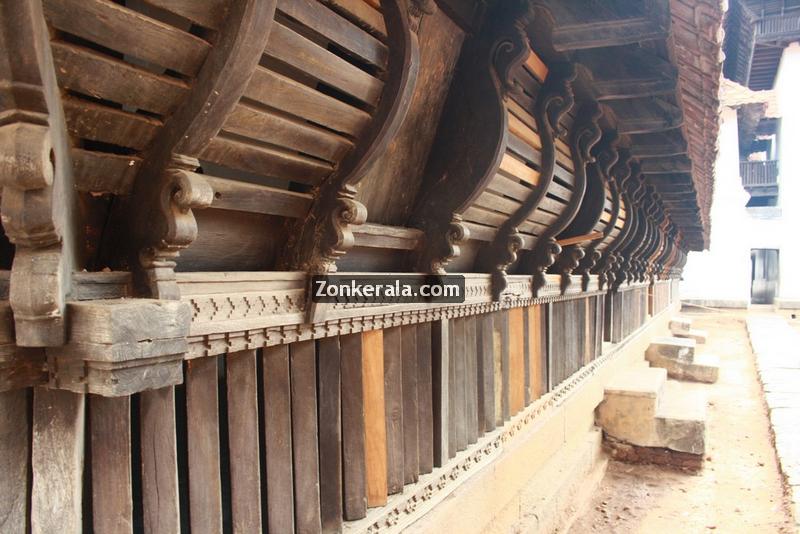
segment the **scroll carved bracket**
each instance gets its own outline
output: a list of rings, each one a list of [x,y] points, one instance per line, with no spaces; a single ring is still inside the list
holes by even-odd
[[[543,286],[544,274],[557,259],[557,255],[549,254],[552,249],[551,242],[563,231],[576,215],[586,191],[586,165],[595,161],[591,151],[601,138],[602,133],[599,123],[602,111],[597,102],[586,102],[578,111],[570,140],[571,150],[575,164],[575,182],[572,196],[567,206],[556,221],[540,236],[536,246],[530,255],[534,276],[533,292],[535,297]],[[580,245],[574,245],[558,266],[558,270],[561,275],[561,287],[565,291],[571,282],[570,275],[579,264],[585,253]]]
[[[186,248],[197,238],[198,229],[192,209],[200,209],[210,206],[213,200],[213,190],[203,176],[194,172],[200,163],[195,159],[181,156],[175,156],[165,171],[159,199],[159,213],[163,230],[160,238],[156,242],[140,251],[139,260],[144,272],[151,297],[169,300],[178,300],[180,296],[174,272],[177,258],[181,250]]]
[[[542,145],[541,168],[539,182],[536,189],[510,217],[500,227],[494,240],[486,254],[493,263],[491,268],[492,280],[497,282],[500,287],[505,287],[505,279],[508,267],[517,259],[516,254],[510,255],[503,251],[514,249],[519,239],[517,229],[522,222],[533,213],[544,197],[552,181],[555,169],[556,151],[555,140],[562,132],[561,119],[572,107],[574,103],[572,84],[577,77],[577,73],[574,64],[566,63],[558,63],[552,67],[537,99],[535,113]],[[539,238],[537,245],[538,255],[542,260],[533,271],[534,293],[546,283],[544,272],[555,260],[556,255],[561,252],[561,247],[556,243],[554,231]],[[493,290],[493,294],[499,295],[503,290]]]

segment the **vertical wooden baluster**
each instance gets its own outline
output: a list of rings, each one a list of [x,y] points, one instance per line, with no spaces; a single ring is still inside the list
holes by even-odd
[[[387,448],[384,379],[383,331],[379,330],[363,332],[363,362],[362,373],[364,400],[365,443],[367,495],[367,502],[370,507],[386,505],[388,492],[387,469]]]
[[[190,523],[193,533],[222,532],[222,517],[219,426],[218,385],[218,361],[216,356],[187,361],[186,386],[188,448]]]
[[[502,424],[510,418],[511,412],[510,393],[511,381],[510,358],[510,341],[509,336],[510,332],[509,325],[509,312],[505,310],[498,313],[497,317],[499,321],[495,322],[495,327],[499,330],[500,338],[500,355],[501,361],[500,365],[502,382],[501,393],[501,409],[502,417],[500,423]]]
[[[343,514],[342,467],[341,376],[340,342],[338,337],[323,338],[317,342],[318,360],[318,388],[319,402],[318,415],[319,435],[320,511],[322,531],[328,533],[341,531]]]
[[[403,410],[402,337],[400,327],[392,327],[383,330],[384,372],[384,390],[386,426],[387,458],[387,478],[388,494],[401,492],[404,484],[403,449]]]
[[[294,503],[292,453],[291,394],[289,364],[289,349],[287,344],[263,348],[263,364],[265,440],[267,484],[267,513],[268,531],[273,532],[294,532]]]
[[[90,394],[89,408],[91,433],[91,457],[93,530],[99,533],[119,533],[132,532],[132,498],[130,397],[109,398]]]
[[[143,391],[140,395],[140,440],[141,444],[143,524],[146,533],[153,534],[164,532],[180,532],[180,505],[178,484],[177,447],[175,408],[175,388],[171,386],[154,390]]]
[[[523,351],[524,345],[523,314],[523,309],[519,307],[508,310],[508,377],[509,391],[508,395],[509,413],[509,417],[517,414],[524,406],[524,358]]]
[[[233,531],[239,533],[256,532],[262,529],[261,510],[259,435],[259,422],[256,350],[245,350],[239,352],[228,354],[226,358],[227,372],[228,439],[229,445],[232,514]]]
[[[524,375],[524,405],[528,406],[532,399],[531,372],[531,360],[532,348],[531,344],[532,340],[530,335],[531,333],[532,306],[522,309],[523,321],[523,353]]]
[[[309,340],[290,344],[291,413],[295,506],[295,525],[298,533],[314,533],[321,532],[319,465],[317,422],[316,382],[316,360],[315,341]]]
[[[30,388],[0,392],[0,473],[3,473],[3,479],[0,485],[0,531],[14,533],[25,532],[28,518],[28,492],[29,488],[28,473],[30,466],[30,429],[31,425],[29,405]]]
[[[544,372],[543,351],[542,340],[543,342],[542,315],[542,305],[533,305],[528,308],[528,336],[529,352],[530,374],[530,402],[539,398],[543,392]]]
[[[401,327],[401,333],[402,341],[401,345],[402,383],[402,412],[403,462],[404,480],[405,484],[417,482],[419,474],[419,436],[418,418],[419,412],[417,383],[418,383],[417,325],[406,325]]]
[[[417,325],[417,377],[418,423],[418,436],[419,470],[420,474],[426,474],[431,472],[433,468],[434,446],[434,428],[432,360],[432,325],[429,321]]]
[[[466,410],[466,341],[465,320],[462,316],[453,320],[453,352],[450,356],[453,360],[453,378],[451,382],[451,396],[453,400],[453,411],[451,415],[454,420],[455,452],[464,450],[467,445]],[[454,446],[451,442],[451,451]]]
[[[37,386],[34,390],[33,413],[32,454],[31,460],[33,477],[31,501],[31,531],[35,534],[49,534],[55,532],[79,532],[83,531],[82,511],[84,456],[85,410],[85,395]]]
[[[554,316],[553,318],[554,303],[547,303],[544,308],[545,318],[545,355],[547,383],[546,391],[552,391],[555,385],[554,378],[554,365],[555,367],[553,351],[553,328]]]
[[[434,465],[441,468],[449,458],[450,415],[449,411],[450,401],[449,387],[450,351],[450,322],[447,318],[432,323],[432,350],[431,354],[432,360],[433,417],[434,437],[433,441],[434,453]]]
[[[362,333],[357,333],[340,336],[341,352],[341,382],[343,473],[344,499],[343,497],[344,519],[355,520],[365,517],[367,509],[365,450],[365,411],[363,383],[362,348]]]
[[[475,316],[469,316],[465,318],[465,336],[466,378],[465,382],[466,412],[467,443],[471,444],[477,442],[478,432],[477,371],[477,324]]]
[[[495,412],[494,427],[502,426],[505,420],[506,394],[507,383],[505,380],[507,370],[503,368],[507,359],[504,359],[504,347],[507,347],[505,332],[506,321],[503,312],[493,312],[492,331],[494,383],[494,404]]]
[[[495,384],[494,355],[493,314],[483,314],[478,317],[477,339],[476,343],[478,347],[478,404],[480,413],[478,429],[481,434],[495,429],[495,393],[494,388]]]

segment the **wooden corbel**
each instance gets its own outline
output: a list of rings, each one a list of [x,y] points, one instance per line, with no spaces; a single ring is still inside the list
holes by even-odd
[[[597,155],[595,164],[587,166],[587,181],[591,179],[596,181],[599,185],[597,198],[591,199],[585,198],[584,203],[591,201],[595,203],[591,210],[591,219],[583,223],[589,228],[594,228],[602,216],[606,199],[605,194],[605,189],[610,183],[609,177],[612,167],[619,161],[619,154],[617,149],[619,142],[619,135],[614,131],[604,132],[603,137],[595,148]],[[596,249],[599,245],[610,233],[613,229],[617,219],[616,209],[612,207],[612,218],[603,230],[599,238],[584,243],[584,256],[572,272],[581,276],[582,291],[587,291],[590,280],[590,272],[601,257],[601,253]]]
[[[612,199],[612,218],[607,227],[610,234],[617,222],[623,202],[627,201],[626,184],[632,173],[630,152],[626,149],[619,149],[617,162],[612,166],[608,176]],[[627,230],[627,223],[614,240],[607,244],[600,258],[591,271],[598,275],[598,282],[601,289],[612,286],[614,282],[614,274],[613,269],[616,259],[614,252],[621,242]]]
[[[420,23],[423,17],[435,14],[438,8],[434,0],[410,0],[408,3],[409,25],[412,31],[418,35]]]
[[[587,186],[587,165],[595,163],[596,159],[592,152],[593,147],[601,140],[602,132],[598,122],[602,115],[602,110],[596,102],[589,102],[584,104],[579,108],[570,138],[570,145],[574,166],[575,183],[572,196],[567,206],[556,221],[551,224],[539,238],[537,246],[545,240],[557,242],[556,238],[570,223],[574,218],[583,202]],[[577,268],[585,255],[585,251],[581,243],[576,243],[565,247],[553,264],[561,278],[560,287],[563,295],[571,283],[570,276],[573,270]],[[540,272],[544,273],[550,265],[544,265],[544,262],[537,262],[536,248],[530,258],[534,261],[534,273]],[[537,286],[535,281],[544,279],[535,275],[534,280],[534,296],[543,285]]]
[[[573,63],[559,63],[552,66],[536,100],[535,116],[542,145],[541,154],[541,167],[539,182],[533,192],[517,210],[500,227],[493,242],[487,250],[486,257],[492,260],[491,274],[493,299],[498,300],[507,286],[506,271],[517,259],[517,253],[522,245],[522,237],[518,230],[519,225],[530,216],[544,198],[553,178],[556,164],[556,152],[555,141],[562,129],[560,122],[565,114],[571,109],[574,103],[572,83],[578,75]],[[561,252],[561,247],[556,243],[555,234],[548,229],[545,235],[540,237],[531,256],[537,259],[524,272],[532,272],[534,276],[534,293],[545,284],[544,272],[555,260],[556,255]],[[585,127],[580,130],[576,129],[572,140],[590,139],[593,134],[589,134]],[[591,118],[594,114],[590,112],[585,115]]]
[[[401,0],[390,0],[382,3],[382,10],[386,25],[389,55],[388,60],[388,72],[380,102],[373,118],[372,128],[354,150],[348,154],[338,168],[319,188],[315,195],[314,202],[306,217],[297,221],[286,248],[286,253],[279,261],[279,268],[290,270],[301,270],[314,274],[336,272],[336,261],[354,246],[355,240],[353,233],[355,227],[366,222],[367,212],[366,207],[355,199],[356,187],[385,150],[404,120],[412,98],[419,67],[419,53],[417,36],[410,27],[409,11]]]
[[[14,318],[16,345],[28,347],[61,346],[66,341],[65,308],[70,291],[70,275],[80,261],[74,241],[75,194],[72,182],[72,164],[69,152],[68,138],[46,25],[40,0],[18,0],[0,3],[0,48],[5,52],[0,64],[0,185],[2,189],[0,212],[5,233],[16,248],[11,272],[9,299]]]
[[[213,192],[201,175],[195,173],[199,165],[197,157],[218,133],[232,109],[239,101],[265,49],[273,24],[276,0],[244,0],[233,2],[213,48],[209,52],[187,96],[166,122],[145,154],[128,203],[126,227],[131,227],[131,246],[129,256],[136,269],[137,288],[142,296],[163,299],[180,299],[174,273],[175,261],[181,250],[189,246],[197,236],[197,229],[192,210],[209,206],[213,198]]]
[[[627,208],[627,230],[615,254],[615,260],[613,269],[614,275],[614,283],[611,287],[611,291],[617,291],[622,284],[631,279],[631,259],[630,250],[638,244],[643,236],[644,230],[643,216],[640,207],[645,191],[644,182],[637,164],[635,173],[625,183],[628,195],[626,200]]]
[[[423,230],[425,237],[415,259],[415,271],[443,274],[450,261],[460,255],[460,245],[469,239],[469,230],[462,220],[462,215],[483,191],[497,172],[507,147],[508,123],[505,100],[515,89],[514,75],[531,52],[526,31],[536,12],[524,2],[515,2],[513,6],[505,5],[487,19],[487,27],[465,46],[442,116],[440,129],[425,171],[422,190],[410,220],[412,225]]]
[[[634,272],[636,282],[644,282],[648,265],[648,260],[653,248],[657,243],[657,226],[656,222],[659,206],[657,194],[655,188],[649,184],[647,186],[646,205],[644,209],[645,215],[646,231],[644,239],[637,249],[632,253],[636,260]]]
[[[166,170],[159,200],[160,216],[165,225],[164,233],[156,243],[140,251],[140,262],[146,273],[150,294],[158,299],[179,300],[180,296],[174,271],[176,260],[181,250],[189,246],[197,237],[198,229],[192,210],[205,208],[211,205],[214,193],[211,187],[202,175],[192,172],[200,165],[196,159],[176,156]]]

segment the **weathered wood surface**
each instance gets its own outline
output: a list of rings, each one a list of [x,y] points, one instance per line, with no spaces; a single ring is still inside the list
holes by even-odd
[[[393,327],[383,330],[384,388],[386,428],[387,472],[388,494],[401,492],[404,484],[404,439],[403,432],[404,424],[403,381],[402,360],[403,356],[401,327]]]
[[[433,460],[434,466],[439,467],[445,464],[449,458],[450,446],[449,442],[450,400],[449,386],[450,350],[450,337],[451,321],[444,319],[433,323],[431,328],[432,336],[431,352],[432,366],[432,384],[433,432]]]
[[[294,343],[290,347],[291,403],[292,446],[292,457],[294,474],[295,524],[297,532],[319,532],[321,528],[320,505],[320,480],[318,442],[316,379],[316,361],[315,342],[311,340]]]
[[[145,391],[140,394],[140,433],[141,439],[143,528],[146,533],[180,532],[180,507],[178,477],[176,423],[175,388],[171,387]]]
[[[294,484],[292,462],[292,443],[291,392],[288,344],[263,348],[264,416],[265,431],[267,512],[268,530],[278,532],[293,532],[295,527],[294,510]]]
[[[403,444],[403,464],[404,484],[416,482],[420,473],[419,428],[419,420],[420,410],[418,394],[418,382],[420,377],[418,371],[417,325],[408,325],[401,327],[402,402],[403,414],[402,432]]]
[[[31,454],[32,478],[30,524],[31,532],[38,534],[57,532],[82,532],[84,522],[83,503],[85,408],[86,395],[37,387],[33,396],[33,421]]]
[[[364,403],[365,457],[367,505],[371,507],[380,506],[386,503],[388,493],[387,464],[387,421],[385,409],[386,405],[384,389],[384,352],[383,332],[379,330],[362,333],[362,345],[363,355],[362,368]]]
[[[0,486],[0,531],[14,533],[26,532],[29,517],[28,496],[29,486],[28,473],[30,468],[31,430],[30,404],[32,396],[32,391],[24,389],[0,392],[0,452],[0,470],[3,474],[3,482]]]
[[[418,376],[416,382],[417,387],[418,415],[418,436],[419,470],[420,474],[427,474],[433,470],[434,460],[434,424],[433,349],[433,340],[432,323],[428,322],[417,325],[417,370]]]
[[[342,424],[343,413],[342,398],[342,368],[340,339],[335,336],[317,341],[318,365],[317,387],[318,395],[319,470],[320,484],[320,516],[322,532],[328,533],[341,531],[343,510],[342,458],[343,453]],[[347,383],[345,387],[357,387],[361,383],[360,376]]]
[[[133,507],[131,463],[131,426],[130,397],[108,398],[91,394],[89,405],[91,436],[91,459],[93,530],[99,533],[124,533],[133,531]]]
[[[262,527],[261,510],[261,492],[260,467],[258,386],[257,381],[257,355],[255,349],[227,354],[226,359],[226,374],[228,441],[231,493],[231,522],[234,533],[242,533],[260,531]]]
[[[365,434],[365,412],[363,380],[363,359],[366,355],[363,351],[362,334],[356,333],[340,337],[341,351],[341,396],[343,487],[343,506],[345,519],[354,520],[363,518],[366,514],[367,506]]]

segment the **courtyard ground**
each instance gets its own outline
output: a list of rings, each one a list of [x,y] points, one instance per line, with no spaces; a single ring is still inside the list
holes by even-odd
[[[701,473],[692,475],[652,466],[635,466],[612,461],[598,491],[582,516],[578,517],[569,531],[573,534],[592,533],[736,533],[782,533],[797,532],[784,482],[778,466],[763,395],[757,376],[744,319],[746,312],[719,312],[693,313],[681,312],[694,319],[694,327],[709,331],[708,343],[701,349],[705,352],[719,354],[721,361],[719,382],[712,385],[692,385],[706,390],[709,403],[708,410],[706,462]]]

